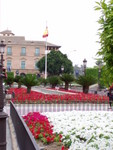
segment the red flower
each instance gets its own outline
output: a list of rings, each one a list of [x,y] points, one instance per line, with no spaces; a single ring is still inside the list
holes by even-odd
[[[59,141],[57,142],[60,142],[62,137],[59,133],[59,135],[57,134],[53,134],[53,129],[52,129],[53,127],[48,120],[48,118],[46,116],[42,115],[38,112],[32,112],[34,113],[29,113],[25,116],[23,116],[23,118],[30,130],[35,138],[38,139],[42,140],[42,142],[44,142],[46,144],[52,142],[54,142],[55,138],[57,138],[58,136]]]
[[[7,92],[10,93],[14,92],[16,97],[11,100],[16,103],[16,102],[19,103],[57,103],[55,102],[60,103],[61,103],[65,102],[63,103],[79,102],[83,102],[100,103],[108,103],[109,99],[107,96],[103,96],[96,94],[90,94],[92,93],[85,94],[81,92],[71,91],[73,90],[66,91],[71,94],[58,95],[52,94],[53,95],[48,94],[44,94],[39,92],[34,91],[30,91],[32,92],[28,94],[26,89],[24,88],[12,88]]]
[[[67,148],[63,146],[62,146],[61,150],[68,150],[68,148]]]

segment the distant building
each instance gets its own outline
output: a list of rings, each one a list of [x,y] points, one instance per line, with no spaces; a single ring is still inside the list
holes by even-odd
[[[38,68],[37,69],[36,64],[44,55],[45,57],[45,45],[46,45],[45,41],[31,41],[25,40],[25,37],[23,36],[17,36],[9,30],[5,30],[5,31],[0,32],[0,41],[3,40],[5,40],[5,42],[4,42],[6,45],[4,56],[5,62],[4,60],[4,65],[6,69],[6,70],[10,72],[10,71],[15,73],[16,74],[21,74],[34,73],[39,75],[40,74]],[[52,44],[48,42],[47,43],[47,49],[49,53],[52,50],[58,51],[60,47],[60,46]]]
[[[83,71],[83,66],[81,64],[81,67],[78,67],[78,65],[75,65],[74,68],[74,74],[75,78],[77,78],[85,73]]]

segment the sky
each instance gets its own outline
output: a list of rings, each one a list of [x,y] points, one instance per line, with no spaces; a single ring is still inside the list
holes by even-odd
[[[96,5],[95,0],[0,0],[0,31],[6,30],[6,29],[10,30],[17,36],[25,36],[25,39],[28,40],[45,41],[45,38],[41,38],[45,30],[47,24],[48,28],[49,36],[48,35],[47,41],[54,44],[61,46],[60,50],[63,54],[67,54],[68,58],[73,62],[73,65],[76,65],[81,66],[83,63],[83,59],[86,58],[87,60],[87,67],[91,67],[95,66],[95,60],[98,56],[96,54],[100,47],[100,45],[95,41],[99,41],[98,31],[99,27],[98,20],[100,16],[99,12],[94,10],[94,8]]]

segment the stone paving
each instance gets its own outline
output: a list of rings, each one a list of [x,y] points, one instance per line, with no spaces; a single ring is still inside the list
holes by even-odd
[[[9,118],[7,118],[6,121],[6,136],[7,146],[7,150],[13,150],[12,147],[12,142],[10,130],[9,123]]]
[[[6,146],[6,150],[20,150],[17,143],[16,136],[13,125],[11,121],[11,119],[9,115],[8,118],[6,120],[6,142],[7,142]]]
[[[32,90],[44,93],[45,94],[56,94],[60,95],[68,93],[66,94],[70,94],[70,92],[60,91],[57,90],[59,88],[55,88],[57,89],[55,90],[49,89],[49,87],[47,88],[40,86],[41,87],[37,86],[34,86],[36,87],[32,87]],[[96,93],[100,95],[107,95],[107,91],[103,90],[105,89],[99,90],[97,90],[97,86],[93,87],[89,87],[89,93],[91,93],[96,94]],[[72,88],[72,90],[78,92],[82,92],[82,87],[75,87],[77,88]]]

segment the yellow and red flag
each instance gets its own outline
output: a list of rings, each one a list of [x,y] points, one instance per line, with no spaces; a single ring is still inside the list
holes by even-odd
[[[48,37],[48,28],[47,25],[44,33],[42,37],[44,37],[42,38]]]

